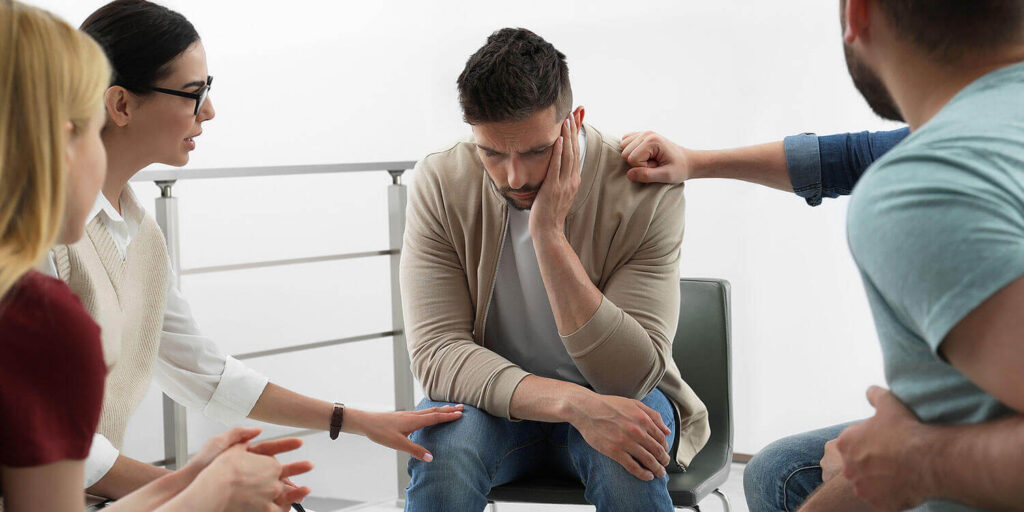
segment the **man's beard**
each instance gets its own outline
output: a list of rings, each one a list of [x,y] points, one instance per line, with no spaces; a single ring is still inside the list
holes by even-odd
[[[500,187],[491,179],[490,174],[485,171],[487,177],[496,188],[509,205],[518,210],[522,211],[529,210],[532,206],[533,202],[536,198],[536,195],[527,202],[516,198],[511,195],[513,193],[523,194],[539,192],[542,184],[534,185],[526,185],[517,189],[513,189],[507,186]]]
[[[515,198],[510,194],[514,193],[523,194],[539,192],[541,186],[532,186],[528,185],[518,189],[512,189],[508,187],[498,188],[501,194],[511,206],[521,211],[530,210],[537,195],[527,201],[525,201]]]
[[[861,61],[854,53],[852,49],[848,44],[844,44],[844,53],[848,69],[855,86],[867,102],[869,106],[876,114],[885,119],[902,122],[906,122],[888,90],[877,74]]]

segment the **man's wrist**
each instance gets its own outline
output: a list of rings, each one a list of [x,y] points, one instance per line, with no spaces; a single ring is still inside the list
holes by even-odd
[[[712,173],[715,167],[713,164],[714,151],[708,151],[692,150],[684,148],[680,148],[689,171],[689,179],[697,179],[714,177]]]
[[[588,404],[596,396],[595,392],[581,386],[574,386],[565,393],[560,396],[560,400],[559,415],[563,422],[569,423],[575,426],[587,417],[587,410],[590,408]]]
[[[957,459],[953,455],[957,438],[953,427],[922,424],[917,433],[908,440],[903,459],[900,463],[902,470],[918,475],[918,479],[916,492],[921,501],[943,497],[945,493],[943,488],[944,472],[942,460],[948,462]]]
[[[563,224],[562,226],[550,225],[552,226],[535,227],[531,228],[530,233],[539,257],[541,252],[546,248],[551,248],[556,247],[560,244],[567,243]]]

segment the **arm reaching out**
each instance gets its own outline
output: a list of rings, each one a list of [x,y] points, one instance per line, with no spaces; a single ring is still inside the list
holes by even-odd
[[[654,132],[636,132],[628,134],[622,139],[623,157],[632,167],[627,171],[629,179],[638,182],[680,183],[687,180],[702,178],[719,178],[741,180],[793,193],[803,197],[811,207],[819,205],[824,197],[834,198],[850,194],[858,180],[872,164],[909,135],[909,130],[905,128],[892,131],[847,133],[819,137],[812,134],[803,134],[788,137],[782,141],[732,149],[703,151],[693,150],[683,147]]]

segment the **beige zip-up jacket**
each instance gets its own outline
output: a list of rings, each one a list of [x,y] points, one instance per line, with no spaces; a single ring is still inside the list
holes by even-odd
[[[710,436],[706,407],[684,381],[671,356],[679,308],[679,257],[684,221],[683,186],[641,185],[628,181],[618,139],[608,139],[591,126],[586,126],[587,148],[578,192],[566,219],[566,235],[595,286],[605,295],[593,317],[582,328],[562,338],[569,355],[597,393],[641,399],[657,387],[672,401],[679,413],[677,462],[686,467]],[[508,204],[488,177],[471,139],[419,161],[410,191],[400,276],[407,337],[413,372],[431,400],[464,403],[510,420],[509,405],[516,386],[529,373],[485,347],[484,327],[508,220]]]

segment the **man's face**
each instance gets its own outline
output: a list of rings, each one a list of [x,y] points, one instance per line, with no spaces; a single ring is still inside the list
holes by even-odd
[[[885,119],[904,122],[903,117],[891,95],[879,76],[873,69],[856,54],[856,50],[848,43],[844,42],[844,54],[848,69],[855,86],[876,114]],[[840,0],[842,32],[846,33],[846,0]]]
[[[560,133],[562,119],[556,119],[556,107],[552,105],[545,109],[532,113],[527,119],[520,121],[477,124],[472,126],[479,156],[490,178],[511,206],[521,210],[530,209],[545,178],[553,146]]]

